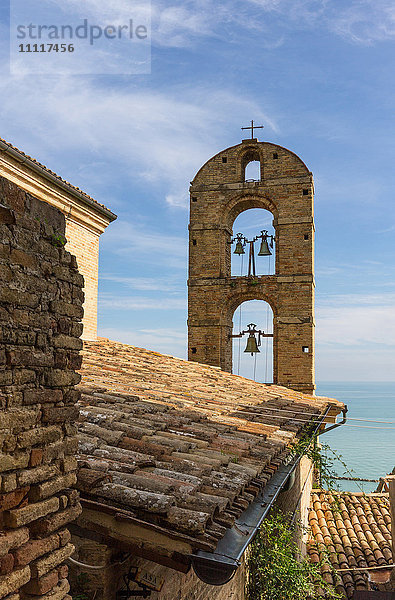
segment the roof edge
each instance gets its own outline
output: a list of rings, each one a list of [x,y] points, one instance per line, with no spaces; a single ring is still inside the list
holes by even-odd
[[[96,201],[88,195],[65,181],[58,175],[52,172],[43,165],[37,162],[24,153],[20,151],[11,144],[1,139],[0,140],[0,149],[10,155],[21,163],[26,164],[35,172],[39,174],[52,183],[65,190],[91,208],[96,212],[106,217],[110,223],[117,219],[117,215],[110,210]]]
[[[240,560],[249,544],[253,541],[260,526],[289,478],[300,462],[302,455],[291,455],[286,457],[283,463],[273,475],[262,491],[238,518],[232,528],[228,529],[225,534],[219,541],[214,552],[209,552],[200,550],[192,555],[192,566],[197,576],[204,582],[211,585],[221,586],[229,582],[233,577],[240,564]],[[321,416],[319,422],[310,433],[311,439],[317,434],[331,407],[327,406],[326,410]]]

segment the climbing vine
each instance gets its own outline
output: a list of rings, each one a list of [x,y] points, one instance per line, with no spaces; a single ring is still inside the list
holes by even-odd
[[[343,467],[343,475],[347,474],[355,481],[359,489],[363,492],[363,488],[359,484],[354,476],[356,474],[346,464],[342,456],[334,450],[327,444],[319,442],[317,436],[311,437],[311,435],[306,434],[293,446],[291,454],[299,456],[305,456],[310,459],[314,467],[317,484],[324,489],[332,491],[340,491],[338,480],[339,474],[337,470],[339,467]]]
[[[291,523],[291,518],[279,511],[274,511],[263,522],[258,534],[250,547],[247,562],[248,577],[246,589],[247,600],[317,600],[323,597],[334,600],[342,598],[323,577],[320,570],[323,562],[313,563],[306,557],[301,557],[295,539],[295,525]]]
[[[263,522],[255,539],[251,545],[247,561],[248,579],[246,591],[247,600],[315,600],[323,597],[334,600],[343,598],[323,577],[321,571],[323,564],[330,567],[330,560],[324,555],[319,563],[314,563],[301,555],[295,540],[300,533],[301,524],[296,522],[293,515],[284,515],[280,510],[273,511]],[[342,466],[347,474],[352,475],[342,457],[326,444],[319,443],[317,436],[311,436],[311,431],[307,431],[291,449],[291,456],[305,456],[310,459],[315,470],[316,483],[327,490],[339,491],[337,467]],[[334,570],[332,574],[335,581],[337,576]]]

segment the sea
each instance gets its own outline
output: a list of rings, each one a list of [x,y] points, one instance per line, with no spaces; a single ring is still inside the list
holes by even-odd
[[[392,471],[395,466],[395,382],[322,382],[317,384],[316,395],[335,398],[345,403],[348,407],[347,420],[346,424],[320,437],[320,441],[331,448],[336,454],[342,456],[341,460],[336,459],[332,451],[328,451],[328,457],[334,459],[334,465],[339,476],[364,478],[377,480]],[[350,481],[338,481],[340,490],[373,492],[379,484]]]

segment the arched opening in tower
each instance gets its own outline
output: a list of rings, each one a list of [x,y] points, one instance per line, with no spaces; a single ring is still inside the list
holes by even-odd
[[[273,225],[273,215],[271,212],[261,208],[254,208],[243,211],[236,219],[233,224],[233,238],[237,238],[240,233],[241,244],[239,244],[237,239],[233,244],[231,250],[231,276],[236,277],[254,275],[258,276],[275,274],[275,231]]]
[[[273,383],[273,312],[270,306],[267,302],[260,300],[252,300],[241,303],[234,312],[233,319],[233,335],[238,335],[242,332],[248,330],[250,324],[254,324],[257,330],[265,335],[255,334],[256,347],[252,338],[248,333],[240,337],[233,337],[233,341],[232,354],[233,358],[232,373],[263,383]],[[253,352],[250,350],[259,350]]]
[[[245,180],[246,182],[255,181],[260,181],[261,179],[261,165],[260,161],[256,160],[253,160],[248,163],[247,164],[245,168]]]

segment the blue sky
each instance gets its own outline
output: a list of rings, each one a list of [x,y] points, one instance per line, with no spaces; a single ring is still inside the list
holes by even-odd
[[[3,9],[1,26],[0,135],[108,206],[119,216],[102,237],[100,263],[99,332],[106,337],[184,357],[186,352],[186,302],[188,185],[201,165],[215,153],[242,140],[240,128],[253,118],[266,126],[258,138],[283,145],[302,157],[315,177],[316,258],[317,376],[318,380],[395,380],[395,319],[394,102],[395,8],[391,0],[224,0],[170,1],[152,0],[152,72],[146,75],[49,75],[9,74],[8,11]],[[124,0],[86,0],[91,15],[113,14],[117,20],[126,16],[132,5]]]

